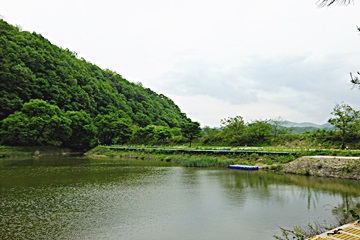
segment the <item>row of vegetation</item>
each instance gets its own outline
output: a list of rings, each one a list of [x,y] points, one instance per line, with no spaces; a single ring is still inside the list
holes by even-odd
[[[248,123],[244,122],[243,118],[239,116],[232,118],[223,119],[221,122],[221,129],[205,127],[204,132],[203,143],[216,145],[221,144],[233,146],[282,146],[290,148],[300,147],[310,149],[324,149],[339,148],[344,149],[348,148],[355,149],[360,149],[360,113],[349,105],[344,103],[336,104],[336,105],[331,113],[333,117],[327,121],[334,127],[326,129],[317,129],[312,131],[301,133],[293,132],[293,129],[284,127],[284,122],[281,118],[269,120],[258,120]]]
[[[143,127],[133,124],[131,120],[122,118],[117,113],[112,113],[103,115],[99,114],[93,119],[89,113],[82,111],[65,111],[43,100],[34,99],[24,104],[22,108],[1,121],[1,127],[0,134],[2,143],[7,145],[30,146],[59,146],[78,149],[88,149],[96,145],[126,144],[167,145],[176,145],[195,141],[196,145],[209,146],[268,146],[298,149],[302,150],[334,148],[338,147],[355,149],[359,148],[360,138],[360,128],[359,113],[348,105],[344,104],[336,105],[332,113],[334,117],[328,120],[334,125],[335,129],[320,129],[316,131],[303,133],[294,133],[291,128],[284,127],[282,119],[264,120],[257,120],[246,124],[241,116],[223,119],[220,128],[205,127],[201,129],[199,123],[188,121],[179,127],[175,127],[150,125]],[[318,150],[323,153],[327,150]]]
[[[177,145],[186,143],[209,146],[276,146],[312,148],[327,148],[342,147],[359,148],[360,132],[358,112],[345,104],[337,105],[334,109],[334,117],[328,121],[336,128],[332,130],[320,130],[313,132],[298,133],[284,127],[282,119],[258,120],[246,123],[241,116],[231,117],[221,120],[221,128],[200,127],[199,122],[194,122],[185,115],[172,100],[161,94],[156,93],[140,84],[131,83],[118,74],[109,70],[103,70],[81,58],[77,58],[76,53],[55,46],[39,34],[27,32],[0,20],[0,47],[1,51],[0,68],[0,144],[12,146],[54,146],[82,150],[87,150],[98,145],[126,144],[141,145]]]
[[[255,152],[251,153],[243,152],[216,153],[198,151],[198,153],[182,151],[173,151],[165,149],[139,148],[130,150],[125,148],[118,148],[115,146],[110,147],[106,146],[99,146],[85,153],[90,156],[106,156],[112,158],[118,157],[119,158],[132,158],[142,160],[156,160],[176,163],[188,167],[227,167],[232,164],[251,165],[262,165],[265,169],[276,170],[281,170],[282,164],[292,161],[296,158],[296,154],[283,155],[267,154],[259,154]]]

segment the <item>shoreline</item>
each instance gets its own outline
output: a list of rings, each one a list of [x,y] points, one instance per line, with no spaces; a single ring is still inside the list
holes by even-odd
[[[187,167],[227,167],[233,164],[237,164],[253,166],[258,166],[259,170],[279,172],[279,173],[292,174],[321,177],[360,180],[360,157],[356,156],[340,156],[318,155],[294,157],[293,160],[288,161],[287,159],[283,160],[284,156],[278,156],[280,160],[272,159],[264,162],[264,156],[259,156],[252,151],[251,154],[235,156],[218,156],[216,152],[214,155],[210,149],[207,154],[198,154],[200,151],[194,151],[194,154],[188,153],[176,154],[165,151],[137,151],[133,149],[130,151],[126,151],[125,148],[120,150],[114,150],[114,147],[103,148],[95,148],[88,152],[85,156],[93,157],[97,156],[118,157],[136,159],[174,162]],[[211,162],[212,163],[206,166],[206,161]],[[200,164],[195,164],[199,161],[203,162]]]
[[[230,151],[228,150],[218,150],[176,149],[176,151],[170,151],[173,149],[161,148],[141,148],[129,150],[126,148],[117,148],[113,146],[98,146],[83,154],[87,157],[99,157],[122,158],[143,160],[172,162],[187,167],[219,167],[223,168],[234,164],[254,166],[258,166],[259,170],[279,172],[280,173],[331,178],[336,178],[360,180],[360,156],[344,156],[314,155],[295,157],[296,152],[291,153],[285,152],[286,155],[282,154],[275,156],[270,156],[260,153],[280,153],[276,151],[256,151],[252,149],[251,151],[241,150]],[[14,147],[2,146],[0,149],[0,159],[11,157],[29,157],[49,155],[70,155],[79,153],[69,149],[42,147]]]
[[[283,165],[283,173],[297,174],[311,176],[323,177],[332,178],[340,178],[347,179],[360,180],[360,157],[333,156],[303,156],[291,162]]]

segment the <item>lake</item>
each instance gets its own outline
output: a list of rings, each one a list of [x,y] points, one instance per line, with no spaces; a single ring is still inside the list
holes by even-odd
[[[155,161],[125,160],[111,158],[91,159],[84,157],[41,157],[25,159],[0,159],[0,239],[118,239],[135,240],[187,239],[191,240],[212,239],[258,239],[272,239],[274,234],[280,235],[280,227],[291,228],[295,225],[303,226],[316,221],[334,221],[336,217],[331,210],[349,202],[358,202],[360,194],[360,183],[356,181],[278,174],[262,171],[247,172],[242,170],[190,168],[180,167],[170,163]]]

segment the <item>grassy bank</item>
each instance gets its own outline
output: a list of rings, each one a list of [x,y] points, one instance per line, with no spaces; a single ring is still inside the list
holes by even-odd
[[[227,167],[232,164],[250,165],[254,165],[258,166],[262,169],[287,172],[288,173],[318,176],[360,179],[359,168],[359,161],[342,159],[338,156],[355,157],[360,157],[360,150],[348,150],[326,149],[319,150],[309,149],[296,149],[282,148],[260,147],[235,148],[225,147],[211,147],[213,148],[198,146],[195,148],[190,148],[183,146],[178,146],[170,148],[163,148],[156,146],[132,146],[133,150],[129,151],[123,146],[98,146],[86,153],[87,156],[103,156],[115,158],[130,158],[144,160],[153,160],[171,162],[188,167]],[[68,149],[49,147],[16,147],[0,146],[0,158],[9,157],[26,157],[46,155],[73,154],[74,152]],[[328,160],[317,164],[318,160],[304,158],[304,156],[332,156],[335,160],[332,162]],[[288,153],[287,155],[265,154],[267,152]],[[332,169],[336,166],[337,172]],[[170,151],[174,149],[179,151]]]
[[[230,153],[221,155],[214,153],[204,153],[200,152],[195,154],[193,153],[167,151],[166,148],[160,151],[149,148],[137,148],[139,149],[134,151],[124,150],[115,150],[114,147],[103,146],[99,146],[86,153],[87,156],[104,156],[116,158],[131,158],[145,160],[155,160],[173,162],[188,167],[227,167],[232,164],[255,165],[269,169],[280,169],[282,164],[293,161],[296,157],[293,155],[272,155],[252,153],[251,154],[245,153]]]
[[[86,153],[87,156],[104,156],[114,158],[130,158],[144,160],[154,160],[171,162],[188,167],[227,167],[232,164],[251,165],[255,165],[264,170],[269,170],[287,173],[312,176],[337,178],[360,179],[360,169],[359,165],[360,161],[360,151],[356,150],[338,150],[334,149],[316,150],[308,150],[296,151],[288,149],[268,148],[244,148],[242,149],[218,148],[209,149],[218,151],[208,151],[208,148],[186,148],[182,147],[167,149],[169,148],[162,148],[138,146],[129,148],[116,146],[99,146]],[[283,155],[279,154],[270,154],[273,153],[288,153]],[[231,152],[220,150],[235,150]]]
[[[20,147],[4,146],[0,146],[0,158],[13,157],[28,157],[46,155],[58,155],[71,154],[75,153],[75,152],[69,149],[64,148],[50,147],[46,146],[28,147]]]

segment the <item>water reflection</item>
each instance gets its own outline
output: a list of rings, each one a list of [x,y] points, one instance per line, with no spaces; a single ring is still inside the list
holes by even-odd
[[[360,195],[360,185],[358,181],[352,181],[341,179],[320,178],[314,177],[275,173],[259,171],[260,172],[249,172],[230,170],[231,174],[220,174],[218,178],[224,188],[228,189],[232,196],[234,193],[245,194],[241,192],[251,189],[257,189],[254,191],[258,197],[263,199],[274,198],[278,201],[285,201],[290,192],[300,199],[306,199],[308,210],[312,206],[316,207],[316,204],[319,200],[321,194],[325,193],[331,195],[339,195],[343,197],[349,197],[358,198]],[[286,190],[287,194],[283,194]],[[289,188],[292,190],[287,190]]]
[[[334,218],[333,206],[339,206],[349,201],[358,202],[360,192],[359,183],[354,181],[274,174],[266,172],[248,172],[224,169],[201,169],[177,167],[165,162],[131,161],[110,159],[60,158],[5,159],[0,161],[0,239],[180,239],[271,239],[272,235],[279,233],[278,226],[287,227],[306,224],[314,220]]]

